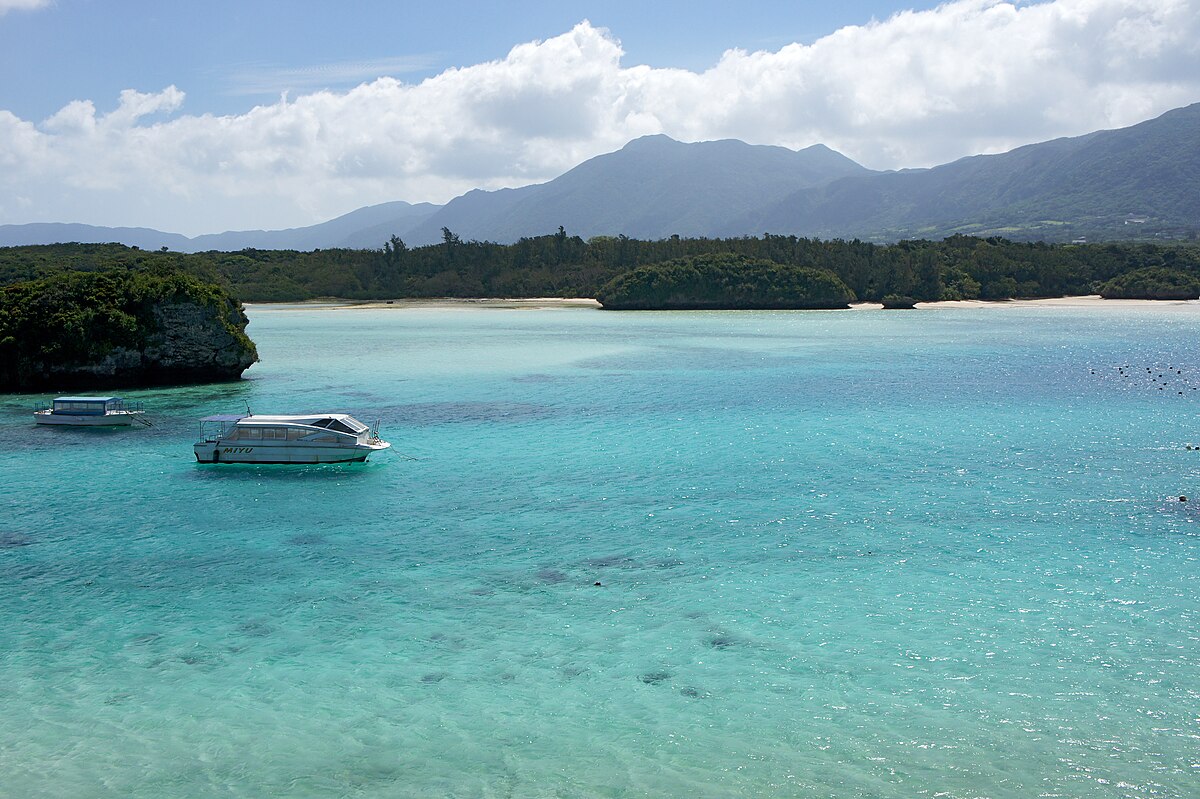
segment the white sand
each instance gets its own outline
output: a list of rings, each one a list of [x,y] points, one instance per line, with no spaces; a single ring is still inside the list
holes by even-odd
[[[1092,309],[1153,308],[1163,310],[1200,310],[1200,301],[1146,300],[1106,300],[1097,295],[1021,300],[984,301],[980,300],[925,302],[916,304],[919,309],[967,308],[1059,307]]]
[[[495,298],[463,299],[452,298],[379,300],[364,301],[329,299],[287,303],[246,303],[247,307],[258,309],[276,309],[299,308],[315,310],[404,309],[457,309],[480,308],[515,309],[593,308],[600,308],[600,302],[590,298],[534,298],[512,299]],[[1111,310],[1115,309],[1146,308],[1167,311],[1200,312],[1200,300],[1104,300],[1098,295],[1057,298],[989,301],[977,300],[922,302],[916,304],[917,310],[962,309],[989,309],[1051,307]],[[863,302],[850,305],[852,310],[879,310],[883,306],[879,303]]]
[[[247,308],[264,309],[350,310],[409,309],[457,309],[480,308],[519,309],[544,309],[578,307],[601,308],[599,301],[587,298],[530,298],[514,299],[492,298],[464,298],[398,299],[391,301],[374,300],[366,301],[342,300],[330,298],[300,302],[280,303],[244,303]]]

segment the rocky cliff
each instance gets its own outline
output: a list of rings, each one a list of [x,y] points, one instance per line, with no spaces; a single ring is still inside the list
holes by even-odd
[[[181,273],[126,272],[64,273],[41,280],[0,288],[0,391],[49,390],[212,382],[236,379],[258,358],[255,346],[245,333],[247,320],[239,302],[221,288]]]

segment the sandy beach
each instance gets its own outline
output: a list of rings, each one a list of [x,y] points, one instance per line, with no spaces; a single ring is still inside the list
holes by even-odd
[[[308,310],[368,310],[391,309],[403,310],[422,309],[452,309],[485,308],[525,310],[584,307],[600,309],[601,305],[597,300],[586,298],[521,298],[517,299],[489,298],[413,298],[390,300],[374,300],[362,301],[325,298],[316,300],[282,303],[245,303],[246,308],[302,308]]]
[[[1035,307],[1094,308],[1116,309],[1138,307],[1151,307],[1159,309],[1182,310],[1193,310],[1200,309],[1200,301],[1168,300],[1106,300],[1097,295],[1036,299],[1025,299],[990,301],[976,300],[954,301],[945,301],[917,304],[917,309],[1010,308]]]
[[[270,309],[301,308],[310,310],[447,309],[489,308],[499,309],[532,310],[563,308],[602,308],[597,300],[589,298],[551,298],[446,298],[355,301],[331,298],[291,303],[246,303],[246,307]],[[1067,297],[986,301],[976,300],[921,302],[915,305],[916,310],[971,309],[991,309],[1048,307],[1113,310],[1141,307],[1172,311],[1200,311],[1200,300],[1106,300],[1097,295]],[[851,310],[880,310],[883,306],[879,303],[864,302],[851,304]]]

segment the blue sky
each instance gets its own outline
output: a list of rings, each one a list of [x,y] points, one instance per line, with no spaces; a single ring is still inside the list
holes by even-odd
[[[344,89],[385,74],[412,82],[451,68],[502,58],[518,43],[557,36],[585,19],[612,31],[625,48],[625,63],[702,70],[714,65],[726,49],[773,50],[794,41],[808,43],[839,28],[889,16],[906,8],[931,8],[937,4],[849,0],[838,2],[656,2],[636,1],[601,2],[390,2],[378,0],[351,3],[205,0],[197,3],[156,0],[58,0],[45,8],[23,11],[16,8],[0,20],[0,106],[24,118],[43,119],[74,99],[94,99],[101,110],[115,107],[120,90],[156,91],[172,83],[187,92],[189,113],[238,113],[258,103],[274,101],[282,90]]]
[[[186,234],[310,225],[367,205],[397,200],[441,203],[474,188],[493,189],[542,182],[642,135],[664,134],[685,142],[729,138],[798,149],[820,142],[873,169],[923,167],[1048,139],[1131,125],[1200,99],[1200,0],[953,0],[940,5],[873,2],[576,2],[438,3],[118,0],[0,0],[0,225],[52,220],[153,228]]]

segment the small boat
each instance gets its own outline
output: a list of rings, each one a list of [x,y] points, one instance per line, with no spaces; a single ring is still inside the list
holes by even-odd
[[[248,415],[216,415],[202,418],[200,440],[194,444],[195,455],[199,463],[301,464],[316,464],[366,461],[371,453],[389,448],[391,443],[379,439],[378,426],[371,427],[346,414],[282,415]]]
[[[50,406],[34,411],[36,424],[84,426],[129,426],[136,420],[144,422],[140,417],[144,412],[140,402],[127,402],[119,397],[56,397]]]

